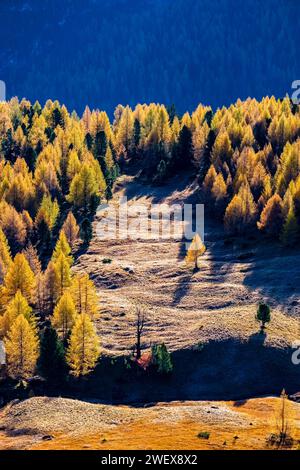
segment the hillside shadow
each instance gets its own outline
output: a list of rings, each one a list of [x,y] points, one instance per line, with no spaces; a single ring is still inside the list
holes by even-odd
[[[145,371],[139,368],[127,357],[115,357],[113,361],[111,356],[103,356],[94,372],[82,381],[70,380],[64,389],[51,390],[51,397],[58,396],[83,400],[92,403],[98,403],[118,405],[126,404],[135,407],[148,407],[160,402],[183,401],[234,401],[237,407],[241,406],[250,398],[266,396],[279,396],[283,387],[290,396],[300,390],[300,368],[292,363],[291,358],[293,349],[269,347],[264,344],[265,336],[258,333],[249,337],[248,341],[243,342],[234,338],[222,341],[212,341],[205,344],[203,349],[196,351],[192,349],[179,350],[172,353],[173,373],[168,376],[159,375],[153,368]],[[44,395],[49,391],[45,388],[43,394],[32,386],[32,390],[35,394]]]
[[[274,302],[280,305],[286,310],[296,314],[300,314],[300,254],[299,250],[288,250],[271,242],[268,244],[262,243],[248,269],[244,279],[244,284],[252,290],[258,290],[262,297],[271,304]]]
[[[268,302],[271,306],[279,305],[287,312],[296,315],[300,315],[300,250],[283,248],[279,243],[266,240],[261,236],[246,235],[239,237],[230,237],[224,232],[222,223],[213,219],[208,215],[205,220],[206,235],[205,240],[209,257],[209,274],[213,283],[221,283],[227,280],[233,272],[240,273],[243,278],[241,284],[249,289],[249,296],[253,290],[256,299]]]
[[[173,372],[169,377],[164,377],[152,371],[142,371],[135,368],[127,369],[122,366],[122,358],[112,364],[109,358],[100,364],[89,379],[84,390],[78,395],[83,400],[87,397],[94,402],[118,404],[127,404],[134,407],[151,406],[158,402],[202,400],[234,401],[236,406],[242,406],[247,399],[262,396],[278,396],[284,387],[289,395],[299,391],[300,383],[300,369],[291,362],[291,348],[281,349],[263,345],[258,335],[253,335],[248,341],[242,342],[236,339],[231,339],[223,341],[212,341],[204,346],[203,351],[181,350],[172,353]]]
[[[249,337],[249,343],[253,343],[257,345],[259,347],[264,345],[267,337],[267,332],[264,330],[260,329],[257,333],[255,333]]]
[[[236,407],[241,407],[245,405],[248,401],[249,400],[243,399],[245,400],[240,400],[234,401],[233,406]]]
[[[128,201],[133,201],[140,198],[145,197],[150,200],[154,204],[158,204],[164,202],[172,193],[177,192],[179,193],[184,192],[192,181],[192,176],[190,172],[184,172],[181,176],[178,175],[167,181],[162,185],[153,185],[150,183],[140,181],[139,177],[133,177],[123,183],[121,182],[119,189],[123,189],[123,194],[127,197]],[[179,196],[179,200],[186,203],[192,197],[196,197],[191,195],[183,200]],[[195,188],[195,192],[197,192],[197,188]]]

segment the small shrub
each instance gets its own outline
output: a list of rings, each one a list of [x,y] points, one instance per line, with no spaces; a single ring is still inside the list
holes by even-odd
[[[279,434],[272,433],[267,437],[266,441],[268,446],[273,446],[279,448],[289,448],[293,447],[294,443],[294,439],[289,435],[288,434],[278,433]]]
[[[108,258],[104,258],[102,261],[103,264],[111,264],[112,263],[112,259]]]
[[[173,369],[173,366],[170,354],[167,349],[166,345],[163,343],[160,345],[156,345],[152,347],[152,362],[157,368],[158,373],[162,374],[163,375],[167,375],[171,373]]]
[[[261,322],[261,329],[264,329],[267,322],[268,324],[271,320],[270,308],[267,304],[261,303],[260,303],[258,308],[256,316],[256,320],[259,322]]]

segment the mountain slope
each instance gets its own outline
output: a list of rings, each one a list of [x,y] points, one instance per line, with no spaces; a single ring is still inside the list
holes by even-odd
[[[191,399],[234,399],[271,393],[277,394],[285,386],[289,393],[297,391],[299,380],[299,370],[291,361],[293,343],[299,337],[299,264],[295,261],[300,255],[287,252],[277,246],[264,244],[257,245],[246,239],[229,242],[224,236],[222,226],[212,221],[209,217],[205,217],[205,242],[207,250],[201,261],[199,272],[195,273],[184,262],[184,247],[182,241],[169,238],[159,241],[148,240],[146,231],[138,240],[102,240],[97,237],[97,225],[104,213],[98,213],[94,225],[94,236],[88,251],[79,258],[74,270],[88,272],[97,286],[101,308],[100,316],[96,321],[104,353],[118,356],[128,354],[135,344],[135,305],[145,305],[146,323],[142,343],[144,349],[149,350],[151,344],[164,342],[173,353],[174,371],[172,380],[167,384],[141,382],[132,387],[132,376],[119,387],[115,383],[111,389],[112,397],[128,401]],[[198,201],[194,185],[184,177],[174,179],[161,188],[142,185],[131,177],[123,176],[118,180],[110,207],[118,208],[119,197],[127,196],[129,206],[135,203],[150,206],[151,202],[167,204]],[[264,334],[260,333],[259,325],[255,320],[257,305],[262,300],[268,301],[272,309],[272,319]],[[99,395],[109,394],[107,385],[100,385],[102,378],[99,370],[93,386]],[[199,343],[204,345],[202,352],[197,352]]]

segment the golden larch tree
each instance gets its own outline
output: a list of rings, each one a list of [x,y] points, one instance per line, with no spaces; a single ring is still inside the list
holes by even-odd
[[[188,249],[187,254],[185,259],[187,264],[194,264],[195,269],[199,269],[199,257],[203,255],[205,253],[206,249],[206,248],[199,234],[196,234],[193,239]]]
[[[71,266],[73,262],[73,258],[71,254],[71,248],[69,244],[65,233],[63,229],[60,232],[59,238],[56,244],[52,257],[52,261],[55,263],[58,259],[61,254],[63,254],[68,262],[70,266]]]
[[[26,299],[18,289],[16,294],[10,301],[6,309],[4,315],[0,319],[0,335],[5,336],[8,332],[12,326],[14,322],[19,315],[23,315],[26,319],[31,325],[31,326],[35,328],[36,322],[34,314],[32,313],[32,309],[29,305]]]
[[[54,292],[56,300],[60,298],[63,294],[66,289],[71,286],[71,278],[72,280],[70,265],[68,260],[62,252],[54,264],[54,282],[55,292]]]
[[[67,196],[67,200],[75,206],[87,208],[90,203],[93,196],[98,196],[100,186],[97,181],[95,172],[93,167],[87,163],[83,163],[80,173],[76,174],[71,182],[69,195]]]
[[[24,251],[23,249],[23,252],[28,262],[31,269],[36,276],[41,272],[41,264],[38,253],[35,247],[34,247],[30,242]]]
[[[3,296],[7,302],[13,298],[19,290],[29,303],[33,303],[35,296],[35,278],[34,274],[31,269],[29,264],[23,253],[18,253],[15,257],[8,270],[4,280]]]
[[[277,237],[280,235],[282,227],[284,222],[283,207],[283,202],[281,198],[278,194],[274,194],[268,201],[263,210],[261,214],[260,220],[257,225],[260,230],[264,231],[268,235]]]
[[[44,274],[44,278],[40,287],[42,289],[41,296],[45,299],[45,303],[46,309],[48,314],[52,314],[54,309],[55,301],[56,303],[57,294],[56,287],[57,289],[58,276],[56,273],[55,264],[50,260]]]
[[[19,315],[13,324],[4,342],[7,360],[7,371],[9,376],[14,379],[27,379],[33,376],[35,370],[39,352],[38,338],[35,330],[29,323],[23,315]]]
[[[0,258],[2,261],[5,268],[7,269],[10,265],[12,261],[12,259],[9,244],[8,246],[8,242],[1,228],[0,229]]]
[[[99,302],[95,286],[93,282],[86,273],[74,275],[70,289],[70,292],[75,303],[76,309],[79,314],[85,313],[92,317],[99,312]]]
[[[9,246],[6,238],[1,228],[0,229],[0,283],[2,283],[4,279],[4,277],[8,269],[12,262],[12,260]]]
[[[78,239],[80,229],[72,212],[70,211],[63,225],[62,229],[64,232],[71,249],[74,249],[75,244]]]
[[[62,334],[63,339],[65,339],[72,328],[74,324],[76,317],[77,313],[75,307],[72,297],[69,292],[65,292],[60,299],[56,307],[55,308],[54,313],[52,319],[52,324],[55,329]]]

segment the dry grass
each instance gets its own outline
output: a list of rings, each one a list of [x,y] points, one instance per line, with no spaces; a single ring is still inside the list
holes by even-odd
[[[276,420],[280,407],[280,400],[276,398],[253,399],[245,402],[188,402],[165,404],[159,404],[150,408],[113,407],[63,399],[33,398],[7,409],[0,414],[0,425],[7,430],[1,434],[0,449],[106,449],[110,450],[139,449],[153,450],[168,449],[180,450],[189,449],[268,449],[266,439],[272,433],[276,432]],[[298,446],[297,441],[300,437],[299,404],[288,402],[292,411],[291,418],[292,437],[296,440],[294,447]],[[43,442],[42,437],[46,434],[53,435],[53,440]],[[209,432],[209,439],[198,438],[198,434]]]
[[[148,319],[145,340],[147,344],[157,341],[163,341],[173,350],[188,348],[199,341],[220,340],[231,338],[247,340],[258,331],[259,327],[254,318],[258,302],[264,299],[272,305],[272,321],[268,328],[265,344],[280,347],[290,345],[299,335],[298,313],[299,287],[300,283],[299,256],[282,256],[275,247],[244,247],[240,244],[226,245],[221,227],[206,219],[205,224],[207,252],[202,259],[201,271],[195,274],[187,268],[182,257],[182,242],[170,239],[158,242],[147,239],[147,231],[144,240],[123,240],[101,241],[95,235],[87,253],[80,257],[75,269],[89,272],[97,285],[102,313],[97,323],[104,350],[109,353],[120,354],[128,351],[134,343],[133,310],[134,304],[142,302],[147,305]],[[120,196],[128,195],[129,205],[135,202],[144,203],[159,202],[174,203],[195,200],[194,185],[186,186],[187,182],[175,180],[162,188],[153,188],[141,185],[124,176],[119,182],[111,206],[117,207]],[[112,264],[102,264],[104,258],[112,258]],[[94,230],[99,222],[99,217],[95,221]],[[254,254],[247,258],[250,249]],[[202,324],[206,327],[199,334]]]

